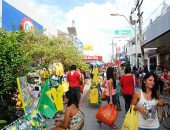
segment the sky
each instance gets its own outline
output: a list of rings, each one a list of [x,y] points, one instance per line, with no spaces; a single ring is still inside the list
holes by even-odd
[[[124,17],[118,16],[111,16],[110,13],[115,13],[123,14],[128,20],[130,15],[131,10],[135,7],[136,0],[4,0],[16,6],[20,10],[21,10],[30,17],[39,22],[47,30],[46,32],[47,34],[56,35],[58,29],[64,32],[68,32],[67,27],[72,27],[72,21],[75,20],[75,26],[77,33],[77,37],[81,40],[83,44],[93,44],[94,48],[93,51],[85,51],[84,53],[87,55],[103,56],[103,60],[106,62],[110,60],[110,57],[112,53],[112,42],[116,43],[117,46],[123,46],[127,42],[127,38],[114,38],[114,30],[130,30],[134,31]],[[143,0],[143,3],[141,7],[141,11],[143,11],[143,27],[147,27],[148,22],[153,16],[156,17],[160,12],[155,11],[161,4],[164,0]],[[169,2],[170,0],[165,0]]]

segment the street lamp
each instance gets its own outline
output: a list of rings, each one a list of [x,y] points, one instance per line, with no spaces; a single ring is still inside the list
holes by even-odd
[[[136,69],[138,66],[138,59],[137,46],[137,23],[136,25],[137,20],[135,23],[135,28],[134,28],[125,15],[120,14],[116,13],[118,14],[109,14],[112,16],[119,16],[124,17],[134,31],[135,33],[135,56],[136,56],[135,60],[136,64]]]
[[[125,15],[119,14],[109,14],[112,16],[120,16],[124,17],[131,27],[135,32],[135,29],[129,21]]]

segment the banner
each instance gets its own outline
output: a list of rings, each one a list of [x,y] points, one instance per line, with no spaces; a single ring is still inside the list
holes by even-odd
[[[25,114],[26,113],[30,113],[33,109],[33,99],[30,94],[30,91],[28,85],[26,76],[22,76],[24,77],[18,77],[17,80],[18,89],[20,94],[22,105],[24,109]]]

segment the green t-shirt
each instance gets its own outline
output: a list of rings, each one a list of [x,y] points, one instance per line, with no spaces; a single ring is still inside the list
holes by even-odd
[[[119,81],[120,80],[116,79],[116,93],[120,93],[120,88]]]

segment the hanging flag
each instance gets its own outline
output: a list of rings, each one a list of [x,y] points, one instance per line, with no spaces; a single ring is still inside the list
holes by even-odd
[[[63,93],[64,95],[63,87],[61,84],[60,87],[59,85],[57,89],[55,88],[51,88],[51,92],[54,99],[54,102],[56,106],[57,110],[58,111],[62,111],[64,109],[63,100]]]
[[[43,88],[41,96],[39,100],[39,102],[38,109],[41,114],[47,117],[52,119],[55,115],[57,111],[57,110],[56,108],[53,100],[51,94],[49,82],[47,79],[46,81],[43,85],[42,88]]]

